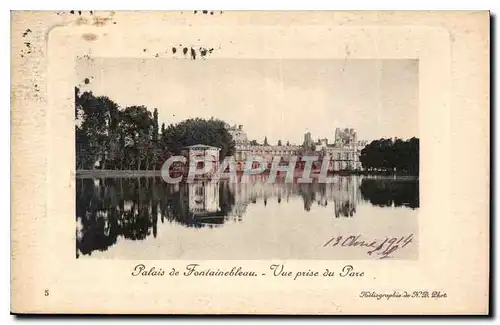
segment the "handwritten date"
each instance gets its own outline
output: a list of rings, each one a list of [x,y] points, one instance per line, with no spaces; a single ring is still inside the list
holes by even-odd
[[[415,235],[411,234],[407,236],[397,237],[387,237],[384,239],[366,239],[362,238],[362,235],[336,236],[329,239],[322,247],[332,247],[357,248],[362,248],[367,250],[367,254],[371,256],[375,255],[380,259],[391,257],[390,255],[399,249],[402,249],[413,241]]]

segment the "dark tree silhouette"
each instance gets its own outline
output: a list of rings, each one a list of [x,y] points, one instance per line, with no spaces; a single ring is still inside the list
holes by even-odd
[[[418,176],[419,172],[419,139],[414,137],[405,141],[398,139],[394,140],[390,139],[382,139],[373,141],[361,150],[360,160],[364,168],[370,171],[379,171]]]

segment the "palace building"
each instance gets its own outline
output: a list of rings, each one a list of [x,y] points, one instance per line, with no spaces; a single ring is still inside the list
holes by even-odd
[[[254,145],[249,141],[246,133],[243,129],[242,125],[226,126],[235,141],[235,152],[234,156],[237,163],[237,170],[243,170],[244,164],[248,157],[257,156],[263,157],[269,165],[275,156],[281,156],[283,161],[287,161],[290,156],[318,156],[318,161],[322,161],[325,157],[329,157],[329,171],[348,171],[361,170],[362,168],[359,158],[362,149],[366,146],[366,142],[357,140],[357,135],[354,129],[350,128],[335,128],[333,143],[329,143],[328,138],[322,138],[314,141],[310,132],[305,133],[304,137],[304,141],[302,145]]]
[[[231,126],[228,124],[226,124],[226,128],[230,134],[237,145],[243,145],[248,143],[247,135],[245,131],[243,131],[243,125],[237,125]]]

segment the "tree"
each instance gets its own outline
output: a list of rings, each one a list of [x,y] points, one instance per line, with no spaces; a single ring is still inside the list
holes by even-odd
[[[165,143],[166,131],[165,123],[162,123],[158,143],[158,149],[160,152],[157,165],[158,165],[158,168],[161,168],[161,166],[168,157],[168,151]]]
[[[361,150],[360,160],[364,168],[370,170],[377,170],[407,174],[418,175],[419,169],[419,141],[416,137],[406,141],[399,139],[382,139],[373,141]]]
[[[161,128],[161,137],[163,137],[165,133],[166,129],[165,128],[165,123],[162,123]]]
[[[153,125],[152,141],[156,143],[158,140],[159,133],[158,116],[158,112],[157,108],[154,108],[153,117]]]
[[[226,156],[234,154],[235,146],[232,137],[225,127],[226,123],[218,119],[210,118],[212,119],[207,120],[199,118],[188,119],[174,125],[170,125],[166,128],[165,133],[164,143],[171,153],[176,155],[180,154],[182,148],[192,145],[199,144],[209,145],[220,148],[220,160],[224,159]]]
[[[122,118],[122,127],[124,134],[124,142],[125,146],[124,151],[126,163],[129,169],[135,169],[139,170],[146,169],[150,169],[152,165],[154,147],[152,142],[153,126],[153,120],[151,114],[145,106],[132,106],[127,108],[123,111]]]
[[[257,146],[260,144],[255,140],[251,140],[249,144],[253,146]]]
[[[286,143],[286,146],[290,146],[290,142],[288,140]]]
[[[268,144],[267,135],[264,140],[264,141],[263,145],[266,146],[270,145]]]
[[[118,130],[119,114],[118,105],[106,96],[95,97],[91,92],[85,92],[81,95],[79,88],[75,87],[75,95],[76,149],[77,155],[76,159],[78,168],[93,168],[97,163],[102,168],[106,168],[106,163],[115,158],[117,153],[116,149],[118,140]]]
[[[159,133],[158,116],[158,112],[157,108],[154,108],[153,115],[152,136],[152,160],[151,165],[152,169],[156,169],[158,162],[163,159],[162,158],[163,151],[161,148],[159,141]],[[164,129],[164,124],[162,126]]]
[[[277,145],[280,146],[282,146],[282,144],[281,140],[278,140],[278,141]]]

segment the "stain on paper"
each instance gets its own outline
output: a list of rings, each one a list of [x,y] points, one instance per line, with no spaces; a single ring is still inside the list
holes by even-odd
[[[86,33],[82,35],[82,38],[87,41],[94,41],[99,37],[95,34],[91,33]]]

